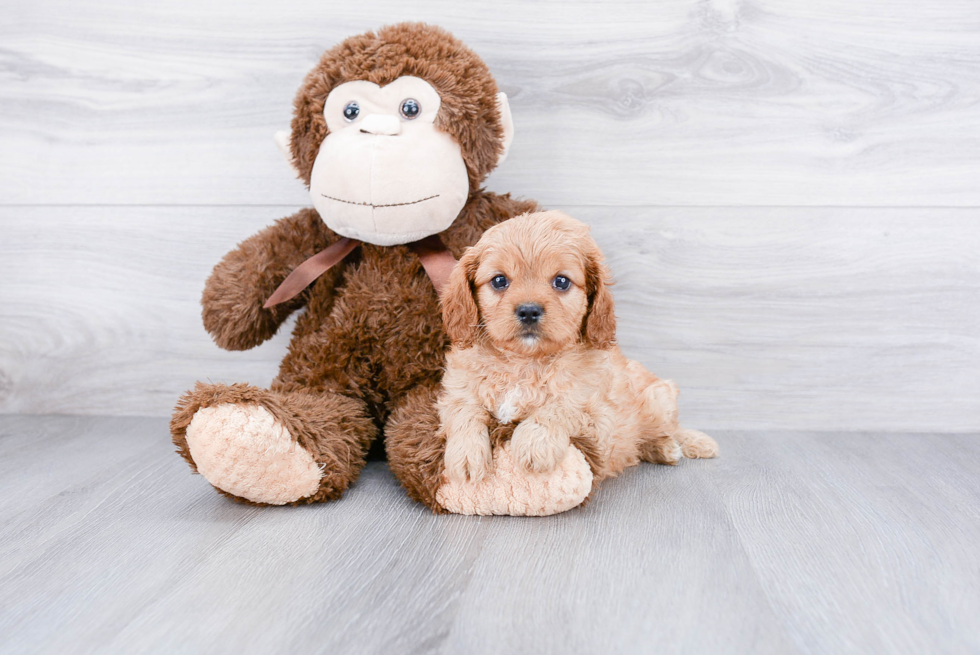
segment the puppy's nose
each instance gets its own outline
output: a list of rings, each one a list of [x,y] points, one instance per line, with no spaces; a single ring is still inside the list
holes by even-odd
[[[543,308],[538,304],[534,303],[520,304],[515,311],[517,318],[525,325],[532,325],[537,323],[543,314]]]

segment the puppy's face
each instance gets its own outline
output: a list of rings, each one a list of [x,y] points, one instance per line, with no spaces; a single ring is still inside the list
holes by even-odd
[[[519,352],[544,354],[556,351],[578,340],[588,303],[585,287],[585,266],[581,252],[563,239],[548,243],[529,243],[506,238],[490,244],[484,251],[474,276],[474,285],[479,309],[487,336],[500,348]]]
[[[477,245],[468,250],[453,273],[443,299],[444,316],[448,331],[456,344],[484,337],[501,349],[528,355],[550,355],[582,340],[600,348],[613,341],[615,328],[611,297],[606,287],[608,277],[598,248],[589,235],[587,226],[558,212],[545,212],[517,217],[488,230]]]

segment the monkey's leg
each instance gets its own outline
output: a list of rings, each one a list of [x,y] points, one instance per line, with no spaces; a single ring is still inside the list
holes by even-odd
[[[358,475],[364,464],[366,452],[377,430],[362,401],[335,393],[276,392],[243,384],[224,385],[199,383],[179,400],[170,424],[172,437],[180,455],[220,492],[235,499],[263,505],[303,504],[339,498]]]
[[[394,405],[393,410],[384,430],[386,451],[390,469],[405,488],[412,499],[424,504],[437,513],[448,512],[436,499],[437,491],[443,483],[443,460],[447,439],[441,429],[436,404],[439,388],[437,384],[421,385],[410,391]]]

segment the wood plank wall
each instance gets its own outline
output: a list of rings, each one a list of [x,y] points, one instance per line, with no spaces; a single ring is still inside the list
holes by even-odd
[[[53,0],[25,3],[2,0],[0,27],[0,412],[166,415],[179,393],[199,379],[269,383],[286,348],[287,332],[249,353],[225,353],[212,344],[200,324],[198,298],[209,269],[236,242],[309,201],[276,150],[270,135],[288,124],[293,93],[322,50],[349,35],[398,20],[422,20],[446,26],[484,57],[510,99],[518,133],[509,157],[487,187],[533,198],[590,222],[613,267],[623,348],[660,374],[678,379],[688,425],[711,428],[936,431],[977,431],[980,421],[980,10],[975,0],[922,3],[869,0],[666,0],[655,2],[484,2],[364,0],[355,3],[177,2]]]

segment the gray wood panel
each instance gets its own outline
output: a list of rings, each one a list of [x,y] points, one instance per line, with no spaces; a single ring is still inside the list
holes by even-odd
[[[818,653],[980,653],[980,620],[975,603],[980,602],[977,534],[980,479],[977,435],[888,435],[861,433],[822,434],[783,434],[777,439],[758,439],[753,435],[726,435],[725,460],[713,480],[753,564],[770,606],[802,651]]]
[[[0,321],[0,404],[5,412],[164,415],[195,379],[246,381],[268,386],[285,352],[292,323],[275,338],[255,351],[232,353],[217,348],[203,328],[199,301],[205,280],[221,256],[241,240],[296,208],[9,207],[1,209],[0,225],[8,237],[0,243],[0,297],[6,303]]]
[[[305,193],[280,160],[270,136],[287,125],[294,90],[323,49],[354,33],[407,18],[443,24],[474,47],[487,61],[512,100],[518,134],[510,158],[491,181],[491,188],[532,196],[552,205],[980,205],[980,16],[974,0],[923,2],[678,0],[666,2],[523,2],[461,3],[433,0],[408,3],[368,0],[355,3],[187,1],[165,3],[43,0],[4,3],[0,40],[0,202],[28,204],[291,204],[305,202]]]
[[[915,435],[753,431],[717,433],[724,455],[714,461],[685,461],[675,468],[642,465],[605,484],[588,506],[551,518],[436,516],[408,500],[383,464],[374,462],[340,502],[299,508],[257,508],[235,504],[217,494],[172,453],[164,419],[2,416],[0,422],[3,496],[22,488],[17,502],[0,505],[0,651],[15,653],[149,652],[566,653],[968,653],[980,650],[980,572],[976,565],[980,535],[980,435]],[[81,466],[70,467],[82,448],[89,450]],[[66,474],[48,475],[39,460]]]
[[[618,280],[615,290],[623,349],[660,375],[680,381],[685,422],[703,428],[977,431],[980,427],[980,236],[975,209],[699,208],[624,208],[568,207],[568,212],[590,222]],[[285,207],[198,207],[158,208],[0,207],[0,307],[0,408],[1,412],[167,415],[179,394],[199,380],[269,384],[286,349],[289,326],[270,342],[248,353],[228,353],[215,347],[201,325],[198,299],[211,266],[235,243],[293,208]]]

